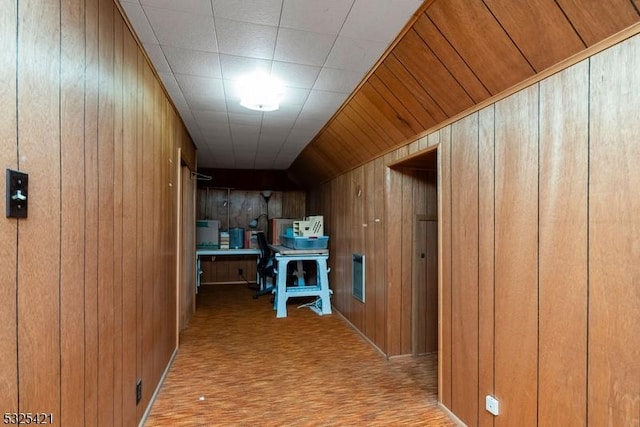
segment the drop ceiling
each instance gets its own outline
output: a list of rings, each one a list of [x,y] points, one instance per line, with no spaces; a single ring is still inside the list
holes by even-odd
[[[287,169],[342,105],[393,41],[423,2],[416,0],[119,0],[122,8],[143,46],[198,148],[198,164],[200,168],[262,169]],[[273,112],[256,112],[240,106],[236,82],[242,76],[256,70],[269,72],[281,80],[285,87],[285,95],[280,108]]]

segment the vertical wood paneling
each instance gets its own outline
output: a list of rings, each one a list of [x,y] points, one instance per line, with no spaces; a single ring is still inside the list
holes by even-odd
[[[62,308],[60,321],[61,371],[61,412],[59,421],[61,425],[76,426],[84,425],[85,372],[78,368],[84,366],[85,352],[84,294],[85,252],[85,171],[84,104],[85,42],[85,6],[83,1],[75,0],[62,0],[61,8],[61,82],[69,90],[61,91],[61,109],[60,114],[61,136],[61,248],[60,303]]]
[[[413,292],[412,287],[413,283],[412,266],[414,249],[413,244],[414,239],[415,209],[413,193],[415,182],[415,170],[400,170],[401,178],[401,202],[399,208],[399,212],[395,214],[400,216],[401,231],[399,235],[400,239],[398,249],[401,256],[401,263],[399,266],[401,271],[400,294],[400,354],[410,354],[412,351],[412,296]]]
[[[4,84],[0,88],[0,137],[3,141],[0,158],[5,166],[30,173],[29,217],[23,220],[7,219],[0,221],[0,237],[5,244],[0,251],[0,297],[7,303],[0,314],[1,351],[0,398],[5,412],[50,412],[56,425],[137,425],[176,344],[175,309],[175,217],[177,206],[174,192],[175,172],[170,166],[178,144],[184,145],[186,155],[193,157],[193,147],[152,72],[147,68],[148,84],[138,84],[138,73],[143,74],[143,62],[138,62],[139,48],[111,0],[65,0],[43,3],[30,0],[0,4],[0,75]],[[144,301],[137,292],[141,283],[138,266],[144,252],[158,261],[158,289],[157,298]],[[156,369],[144,381],[145,398],[136,411],[134,389],[140,363]],[[142,210],[138,203],[148,192],[148,241],[156,232],[158,245],[144,243]],[[143,185],[142,150],[144,142],[146,152],[151,154],[151,170],[159,173]],[[137,317],[145,308],[150,313],[158,305],[157,323],[138,324]],[[145,355],[139,341],[144,334],[160,345]],[[145,113],[151,129],[159,131],[143,138],[140,116]]]
[[[137,275],[138,264],[137,249],[137,234],[138,197],[135,189],[141,185],[137,178],[138,160],[137,155],[139,140],[137,136],[137,112],[138,108],[137,89],[138,82],[137,73],[137,46],[135,40],[126,30],[124,34],[123,114],[125,119],[123,123],[123,196],[122,209],[123,233],[122,272],[123,292],[122,296],[123,314],[122,324],[123,336],[123,382],[121,391],[123,398],[123,426],[135,425],[137,418],[135,400],[132,396],[137,376],[137,321],[136,317],[137,309],[137,285],[139,281]]]
[[[539,344],[540,350],[539,395],[554,398],[541,398],[538,403],[539,423],[569,426],[582,426],[586,424],[587,323],[587,200],[588,170],[588,63],[583,62],[540,83],[540,171],[539,302]]]
[[[99,74],[98,135],[98,291],[98,424],[103,425],[114,425],[114,406],[114,336],[115,332],[114,319],[114,218],[114,96],[114,34],[113,3],[108,1],[99,1],[98,35]]]
[[[85,115],[84,119],[85,145],[85,177],[93,177],[85,180],[85,304],[84,311],[85,331],[85,424],[97,425],[98,403],[98,297],[97,289],[98,277],[98,213],[99,209],[98,198],[98,147],[98,94],[99,82],[98,31],[99,9],[97,0],[85,0],[85,60],[86,64],[85,85]]]
[[[495,371],[495,393],[501,403],[499,416],[496,420],[495,426],[535,425],[537,421],[538,307],[538,255],[538,86],[532,86],[496,104],[495,121],[496,125],[495,238],[495,365],[501,368]]]
[[[17,366],[18,346],[15,322],[17,321],[17,246],[18,220],[8,219],[3,216],[0,220],[0,241],[8,243],[0,246],[0,299],[4,304],[0,314],[0,358],[3,362],[3,366],[0,370],[0,399],[6,412],[18,412],[18,389]],[[17,122],[16,97],[17,71],[17,45],[16,41],[18,5],[18,1],[5,1],[0,3],[0,63],[0,130],[0,163],[3,167],[17,169],[18,148],[16,126]],[[4,179],[0,188],[6,191]]]
[[[53,413],[56,420],[60,414],[60,303],[59,299],[60,263],[60,130],[59,126],[60,44],[60,3],[24,0],[18,3],[18,140],[19,168],[29,173],[29,219],[20,222],[18,230],[18,321],[19,411],[30,412],[37,408]]]
[[[429,220],[426,223],[426,256],[427,260],[426,283],[426,313],[425,326],[426,330],[425,339],[425,353],[433,353],[438,351],[438,261],[439,257],[438,252],[438,222]]]
[[[478,220],[478,114],[472,114],[451,125],[451,305],[451,329],[452,397],[451,408],[465,424],[472,426],[477,424],[478,410],[477,388],[478,380]]]
[[[412,311],[411,338],[411,352],[413,355],[424,354],[426,350],[427,331],[428,327],[426,320],[427,314],[427,287],[428,283],[427,278],[427,222],[423,219],[427,209],[427,197],[425,172],[419,170],[417,174],[418,179],[413,189],[413,198],[415,202],[415,214],[412,222],[414,224],[412,240],[412,284],[411,307]]]
[[[495,192],[494,183],[495,174],[494,159],[494,105],[479,111],[478,186],[478,315],[478,374],[479,388],[478,404],[479,408],[478,425],[483,426],[494,426],[494,416],[484,409],[485,399],[486,394],[494,395],[494,302],[495,298],[494,281],[494,223],[495,219],[494,210],[494,196]]]
[[[365,273],[365,296],[366,308],[364,334],[375,342],[376,330],[376,284],[378,280],[376,276],[376,249],[375,194],[378,189],[375,185],[375,163],[369,162],[364,167],[364,180],[362,189],[363,207],[363,213],[364,235]]]
[[[402,211],[403,207],[402,188],[402,173],[386,167],[385,176],[386,207],[387,239],[386,278],[387,283],[386,314],[386,336],[387,342],[386,349],[387,355],[394,355],[401,354],[402,348],[401,336],[402,294]],[[384,157],[389,161],[395,160],[391,154]]]
[[[147,80],[145,74],[146,62],[144,56],[140,52],[137,56],[137,67],[136,71],[137,81],[136,139],[138,141],[136,153],[136,180],[138,184],[136,194],[137,203],[136,220],[136,257],[137,261],[136,270],[136,351],[136,379],[142,379],[144,374],[144,333],[145,317],[143,308],[144,294],[146,283],[149,251],[145,251],[145,245],[148,234],[144,221],[144,215],[149,213],[145,205],[149,198],[144,196],[148,191],[149,179],[145,179],[145,173],[149,170],[148,160],[145,156],[145,143],[148,143],[149,138],[145,137],[148,127],[148,120],[145,110],[148,106],[147,94],[148,90]],[[137,418],[140,419],[143,415],[145,406],[142,400],[137,406]],[[146,389],[143,385],[143,398]]]
[[[439,367],[438,377],[439,395],[439,400],[445,406],[451,409],[452,397],[451,335],[452,315],[451,308],[451,276],[452,272],[451,257],[452,208],[451,191],[451,151],[450,126],[439,130],[438,163],[438,192],[439,220],[439,229],[438,233],[439,251],[439,322],[440,327],[438,340],[439,355],[438,359]]]
[[[589,425],[640,425],[640,348],[635,337],[640,336],[640,245],[640,194],[637,188],[640,177],[637,161],[640,157],[640,123],[637,118],[640,105],[637,88],[640,84],[640,37],[637,36],[593,58],[591,64],[590,142],[589,147],[590,174],[589,179],[589,248],[588,419]]]
[[[113,64],[114,70],[113,74],[114,128],[114,144],[113,148],[114,164],[113,191],[114,205],[113,216],[114,220],[113,229],[114,239],[113,254],[113,270],[114,342],[113,388],[114,402],[113,426],[121,426],[123,422],[123,414],[122,409],[125,397],[131,398],[129,394],[123,394],[123,358],[122,360],[124,330],[123,329],[123,279],[122,274],[123,252],[123,118],[123,23],[117,10],[114,10],[114,30],[113,43],[114,55]]]
[[[142,222],[142,248],[154,247],[154,196],[153,192],[155,177],[155,166],[153,154],[155,137],[153,124],[154,110],[154,81],[151,69],[144,62],[143,69],[143,81],[141,82],[144,86],[143,126],[142,181]],[[153,343],[153,310],[156,303],[153,299],[154,279],[154,257],[152,252],[144,250],[142,254],[143,270],[141,304],[140,310],[142,314],[142,333],[141,361],[142,365],[139,374],[143,381],[142,394],[142,402],[144,407],[148,403],[152,392],[145,384],[153,384],[153,374],[154,350]]]
[[[382,349],[386,351],[387,347],[386,332],[386,301],[388,290],[386,276],[387,243],[386,232],[388,227],[385,214],[386,208],[386,191],[379,191],[384,188],[386,180],[386,167],[384,163],[384,159],[381,157],[374,161],[374,199],[374,212],[373,225],[375,229],[374,233],[375,247],[367,262],[373,262],[375,267],[374,280],[373,285],[375,289],[375,298],[373,302],[375,309],[375,329],[374,342]],[[371,286],[370,280],[366,286]]]

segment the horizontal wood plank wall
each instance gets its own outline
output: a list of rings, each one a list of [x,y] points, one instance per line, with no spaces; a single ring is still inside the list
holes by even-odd
[[[7,219],[3,215],[0,219],[0,241],[8,243],[0,245],[0,301],[4,302],[0,315],[0,339],[3,345],[0,346],[0,360],[3,367],[0,371],[0,401],[5,412],[18,412],[18,406],[18,339],[16,330],[17,308],[16,302],[17,288],[17,252],[18,224],[16,220]],[[0,144],[0,164],[5,168],[18,169],[18,148],[13,141],[17,141],[17,112],[16,108],[17,62],[17,46],[15,40],[17,28],[17,2],[0,2],[0,62],[0,119],[0,140],[8,142]],[[6,191],[3,180],[2,188]]]
[[[9,304],[0,311],[0,366],[0,401],[5,412],[51,412],[54,424],[69,426],[96,425],[137,425],[176,346],[175,248],[177,200],[173,188],[178,149],[194,157],[195,148],[112,0],[62,0],[42,3],[32,0],[0,4],[0,74],[3,84],[0,90],[0,136],[4,142],[0,150],[2,165],[29,173],[29,217],[19,220],[4,217],[0,222],[0,239],[6,243],[0,250],[0,297]],[[143,380],[143,400],[136,406],[135,385],[138,378]],[[157,276],[142,273],[145,266],[151,274],[154,260],[158,263]]]
[[[589,236],[588,419],[589,425],[640,425],[640,346],[634,337],[640,336],[640,246],[640,194],[637,188],[640,177],[637,161],[640,157],[640,123],[637,118],[640,105],[637,89],[640,84],[640,35],[594,57],[591,62],[590,104],[589,193]]]

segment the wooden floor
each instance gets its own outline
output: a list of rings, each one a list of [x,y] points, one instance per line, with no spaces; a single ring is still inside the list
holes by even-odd
[[[387,360],[336,314],[319,316],[308,308],[296,308],[304,299],[289,300],[287,318],[277,319],[267,295],[253,300],[252,291],[243,285],[215,285],[202,287],[197,299],[198,309],[188,328],[182,333],[179,351],[146,421],[146,426],[210,426],[214,425],[273,426],[371,426],[408,425],[449,426],[456,425],[437,405],[437,361],[435,356],[414,358],[406,357]]]

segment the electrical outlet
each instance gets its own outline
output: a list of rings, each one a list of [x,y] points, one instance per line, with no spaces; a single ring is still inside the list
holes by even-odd
[[[495,416],[499,415],[499,401],[491,395],[487,395],[486,398],[486,410]]]
[[[136,383],[136,405],[138,405],[142,398],[142,379],[138,379]]]
[[[240,268],[238,270],[238,275],[241,276],[243,275],[243,270],[244,269]]]

